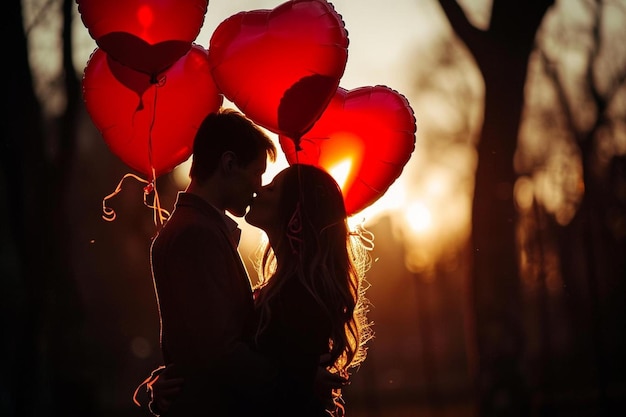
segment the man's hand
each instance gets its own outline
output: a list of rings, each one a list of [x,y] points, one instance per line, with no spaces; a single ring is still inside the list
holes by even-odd
[[[171,364],[166,367],[162,368],[160,372],[147,382],[147,389],[149,390],[151,399],[149,403],[149,408],[152,413],[157,416],[168,411],[171,405],[181,391],[184,382],[183,378],[176,376],[175,364]]]

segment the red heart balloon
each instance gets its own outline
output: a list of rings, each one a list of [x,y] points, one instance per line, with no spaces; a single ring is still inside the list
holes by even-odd
[[[120,83],[137,93],[139,100],[139,107],[143,108],[142,99],[143,93],[154,84],[154,80],[144,72],[140,72],[132,69],[111,58],[111,56],[102,50],[102,52],[106,54],[107,65],[112,74]],[[156,79],[162,78],[157,75]]]
[[[279,142],[289,164],[300,163],[318,166],[329,172],[341,186],[348,215],[355,214],[372,204],[382,196],[401,173],[414,149],[415,144],[416,122],[414,113],[405,97],[396,91],[384,86],[358,88],[348,91],[340,87],[321,117],[301,139],[298,151],[292,138],[280,135]]]
[[[139,71],[149,75],[155,75],[165,70],[182,56],[190,50],[191,43],[186,41],[181,41],[171,40],[151,45],[141,39],[127,33],[121,32],[117,32],[103,35],[97,43],[99,47],[105,51],[111,51],[110,56],[122,64],[136,71]]]
[[[348,39],[341,16],[336,13],[332,5],[323,0],[293,0],[282,4],[271,10],[258,10],[238,13],[225,20],[217,27],[210,40],[209,47],[209,58],[215,82],[224,95],[254,122],[275,133],[298,137],[308,130],[319,117],[335,93],[346,66]]]
[[[86,65],[83,80],[83,96],[87,111],[112,152],[131,168],[152,179],[170,171],[190,157],[196,132],[205,116],[221,107],[223,99],[210,75],[207,51],[201,46],[193,44],[191,50],[160,76],[157,84],[150,83],[150,76],[125,68],[124,83],[120,82],[111,70],[107,54],[97,47]],[[137,95],[142,88],[143,99]]]
[[[135,70],[153,75],[164,70],[189,51],[203,24],[208,5],[208,0],[76,0],[81,19],[100,48],[121,63]]]

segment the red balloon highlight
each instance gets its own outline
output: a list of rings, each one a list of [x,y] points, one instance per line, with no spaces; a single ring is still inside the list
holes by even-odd
[[[138,71],[153,75],[166,69],[189,51],[202,26],[208,5],[208,0],[76,0],[82,21],[99,47],[120,63]]]
[[[341,17],[328,2],[321,0],[295,0],[286,2],[271,10],[257,10],[237,13],[225,20],[217,27],[210,40],[209,47],[209,59],[214,80],[223,94],[254,122],[275,133],[298,137],[306,132],[320,116],[334,95],[347,62],[348,37]]]
[[[331,174],[341,186],[348,215],[352,215],[371,205],[380,198],[400,175],[415,148],[416,120],[413,111],[405,97],[396,91],[384,86],[362,87],[348,91],[340,87],[320,118],[300,140],[298,150],[293,140],[285,135],[279,135],[279,142],[289,164],[301,163],[319,166]]]
[[[201,46],[193,44],[190,50],[166,71],[158,75],[156,84],[151,82],[151,76],[133,70],[111,60],[103,50],[98,48],[93,52],[86,66],[83,79],[83,98],[94,125],[99,129],[110,150],[131,168],[143,174],[146,178],[153,179],[170,171],[190,157],[196,132],[205,116],[221,107],[223,99],[210,75],[207,51]]]

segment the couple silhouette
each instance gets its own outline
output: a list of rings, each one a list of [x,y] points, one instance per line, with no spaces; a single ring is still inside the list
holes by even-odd
[[[344,414],[341,389],[349,380],[349,371],[360,364],[366,357],[366,342],[374,335],[367,318],[368,307],[365,276],[370,258],[358,235],[350,232],[341,189],[327,172],[311,165],[295,164],[278,173],[269,185],[261,186],[268,159],[275,162],[277,149],[269,137],[241,113],[232,109],[224,109],[206,116],[195,136],[189,186],[178,194],[174,210],[154,240],[151,249],[151,267],[161,326],[160,339],[164,365],[159,367],[136,389],[135,402],[149,407],[152,414],[166,416],[278,416],[325,417]],[[253,287],[238,250],[240,228],[227,212],[264,231],[268,239],[262,254],[255,262],[260,281]]]

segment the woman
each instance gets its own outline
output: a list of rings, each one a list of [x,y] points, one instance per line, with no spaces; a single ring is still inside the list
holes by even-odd
[[[270,358],[281,374],[284,387],[277,405],[279,409],[291,410],[305,408],[312,415],[328,416],[313,397],[315,375],[320,356],[327,354],[329,371],[347,376],[349,369],[361,363],[365,357],[365,343],[373,336],[366,318],[367,304],[365,297],[364,275],[369,265],[369,258],[357,236],[349,233],[342,193],[334,179],[322,169],[310,165],[296,164],[284,169],[258,194],[245,218],[248,223],[262,229],[269,239],[257,268],[261,282],[255,291],[255,303],[258,319],[254,341],[257,350]],[[279,410],[274,410],[270,415],[280,415]]]
[[[263,187],[254,200],[245,218],[248,223],[263,230],[268,237],[256,266],[260,281],[254,291],[256,322],[251,323],[249,341],[253,348],[267,358],[279,373],[279,388],[272,391],[271,397],[255,404],[255,416],[274,416],[324,417],[342,415],[341,389],[335,389],[332,394],[333,404],[326,404],[320,399],[329,397],[325,393],[319,392],[316,380],[321,357],[327,358],[324,364],[330,373],[348,378],[349,370],[359,365],[366,357],[365,343],[374,335],[367,320],[368,306],[364,276],[370,265],[370,258],[359,234],[350,232],[341,189],[327,172],[311,165],[295,164],[278,173],[271,183]],[[163,413],[171,402],[181,381],[163,374],[152,385],[154,401]]]

